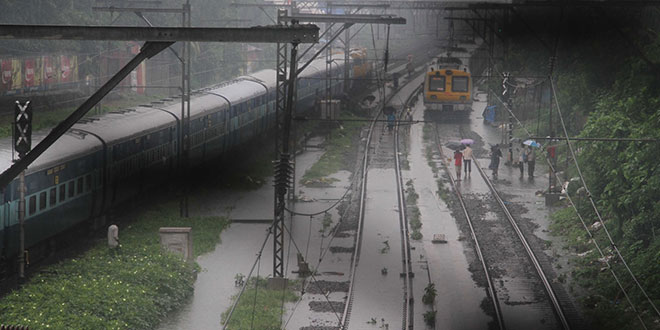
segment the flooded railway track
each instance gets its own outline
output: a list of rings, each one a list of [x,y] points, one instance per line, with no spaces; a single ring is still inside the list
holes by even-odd
[[[555,320],[545,320],[541,321],[550,329],[571,329],[564,309],[540,262],[523,232],[493,183],[485,173],[476,157],[472,159],[479,176],[487,186],[495,203],[508,222],[509,226],[497,225],[473,215],[467,204],[465,197],[459,182],[454,177],[442,149],[442,140],[438,122],[437,122],[434,126],[434,133],[435,143],[442,160],[442,165],[446,172],[450,185],[456,196],[461,212],[465,217],[479,262],[486,278],[486,288],[494,311],[493,315],[499,329],[518,329],[521,324],[519,315],[512,316],[508,314],[520,313],[511,308],[507,311],[502,307],[502,303],[507,304],[507,299],[501,296],[508,295],[517,290],[515,277],[525,277],[525,284],[532,288],[542,286],[546,297],[523,297],[540,309],[551,309]],[[493,239],[483,234],[488,231],[497,231],[496,235],[505,240],[505,236],[515,240],[518,246],[524,250],[524,255],[517,253],[510,253],[515,250],[510,246],[502,246],[499,259],[494,257],[496,253],[490,249],[486,249],[480,243],[480,239]],[[519,267],[519,274],[509,274],[509,279],[505,281],[501,275],[492,275],[517,263],[525,263],[524,267]],[[533,277],[530,269],[535,269]],[[486,200],[486,195],[481,198]],[[534,292],[530,289],[527,293]],[[528,270],[521,273],[520,270]],[[545,299],[545,303],[539,300]]]
[[[404,188],[399,159],[399,123],[390,130],[383,123],[384,116],[382,110],[372,121],[367,134],[361,166],[362,174],[359,195],[358,228],[356,236],[356,248],[354,252],[348,294],[341,321],[341,329],[362,329],[365,323],[396,328],[400,324],[402,329],[412,329],[414,321],[414,300],[412,296],[413,275],[410,254],[408,223],[405,210]],[[418,93],[421,87],[419,78],[411,79],[397,92],[390,95],[384,104],[388,106],[395,96],[408,93],[402,105],[407,105]],[[374,280],[373,276],[380,276],[380,280]],[[394,206],[395,210],[391,210],[388,206]]]

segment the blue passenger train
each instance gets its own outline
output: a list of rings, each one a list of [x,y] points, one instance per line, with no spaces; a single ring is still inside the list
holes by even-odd
[[[181,102],[173,99],[164,99],[163,101],[108,113],[101,116],[81,119],[26,170],[26,195],[25,247],[32,247],[78,224],[96,219],[111,207],[139,194],[158,178],[176,174],[181,153],[179,144],[180,138]],[[194,166],[227,153],[255,138],[268,133],[275,121],[275,93],[276,79],[275,70],[264,70],[210,87],[195,91],[191,97],[190,120],[190,165]],[[18,213],[19,186],[17,178],[0,193],[0,257],[6,261],[15,258],[19,247]],[[315,60],[300,74],[297,86],[297,110],[302,111],[310,108],[319,92],[325,89],[325,60]],[[0,143],[0,172],[11,166],[12,154],[11,139],[2,139]],[[343,78],[343,55],[335,55],[337,59],[332,61],[331,76]],[[365,62],[363,58],[350,72],[351,76],[369,74],[364,70]],[[333,94],[343,91],[343,79],[332,79]],[[36,132],[32,142],[37,143],[45,136],[45,132]]]

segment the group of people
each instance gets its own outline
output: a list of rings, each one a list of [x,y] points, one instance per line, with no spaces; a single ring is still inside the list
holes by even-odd
[[[522,144],[522,148],[519,152],[518,164],[520,171],[520,178],[523,178],[524,174],[524,169],[525,163],[527,163],[528,169],[528,178],[533,179],[535,164],[535,154],[533,150]]]
[[[521,148],[517,149],[519,154],[517,163],[520,170],[520,178],[524,178],[524,171],[525,163],[527,163],[528,171],[528,177],[532,180],[534,176],[535,162],[535,154],[533,150],[525,145],[521,143]],[[492,171],[493,178],[497,179],[500,159],[502,155],[499,144],[498,145],[492,146],[490,156],[491,161],[489,167]]]
[[[461,168],[463,168],[463,176],[467,178],[471,173],[472,150],[469,145],[465,146],[454,151],[454,159],[457,181],[460,181],[462,176],[461,172]],[[520,178],[523,178],[524,173],[525,162],[528,168],[528,177],[533,180],[535,165],[535,154],[533,150],[524,145],[519,149],[517,149],[519,153],[518,162],[518,166],[520,170]],[[491,147],[489,169],[491,169],[493,178],[497,180],[500,160],[502,154],[499,144]]]

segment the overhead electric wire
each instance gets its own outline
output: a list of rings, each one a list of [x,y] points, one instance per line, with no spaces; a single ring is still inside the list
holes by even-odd
[[[323,295],[327,302],[330,308],[337,318],[339,322],[341,322],[341,318],[339,314],[337,312],[332,305],[332,304],[328,297],[324,294]],[[298,247],[295,241],[292,237],[292,235],[287,225],[283,223],[283,226],[286,231],[292,239],[291,240],[296,250],[302,255],[302,252]],[[314,275],[314,272],[310,272],[310,276],[319,289],[320,290],[322,291],[322,287],[318,284],[318,281]]]
[[[637,279],[628,265],[612,238],[597,208],[582,173],[576,156],[570,141],[571,140],[567,140],[567,144],[573,158],[573,161],[581,181],[589,199],[593,209],[605,231],[606,235],[614,250],[632,278],[658,316],[660,316],[660,312],[655,305]],[[567,139],[569,138],[565,123],[561,112],[554,84],[552,77],[550,77],[550,81],[554,98],[557,108],[557,110],[564,134]]]
[[[321,211],[310,213],[303,213],[294,211],[284,207],[284,209],[292,215],[309,216],[314,216],[325,213],[337,206],[346,196],[351,190],[354,183],[356,179],[354,178],[353,180],[342,196],[342,197],[329,207]]]
[[[261,258],[259,256],[258,260],[257,271],[257,275],[255,279],[255,292],[253,302],[252,311],[251,316],[250,329],[254,329],[254,318],[255,314],[256,306],[258,291],[258,282],[260,271],[260,263]]]
[[[247,286],[250,278],[257,264],[260,260],[262,254],[266,244],[272,233],[273,223],[268,229],[266,237],[258,253],[257,254],[257,258],[250,271],[247,277],[245,282],[241,288],[241,289],[223,325],[223,330],[226,329],[237,306],[239,301]]]

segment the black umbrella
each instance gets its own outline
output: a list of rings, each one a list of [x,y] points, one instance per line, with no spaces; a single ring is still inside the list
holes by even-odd
[[[462,142],[456,141],[450,141],[445,144],[445,146],[453,150],[458,150],[463,148],[464,146],[460,143]]]

